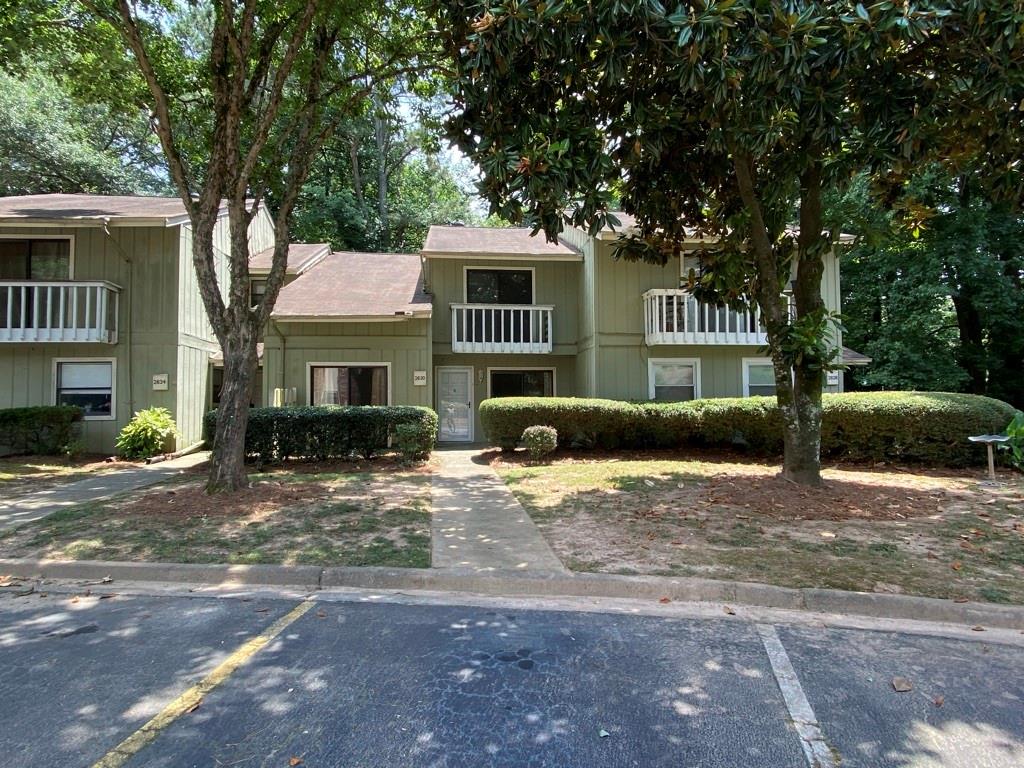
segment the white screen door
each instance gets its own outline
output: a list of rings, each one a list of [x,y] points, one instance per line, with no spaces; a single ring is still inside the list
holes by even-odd
[[[439,441],[462,441],[468,442],[473,440],[473,415],[472,368],[449,368],[443,367],[437,369],[437,397],[439,421]]]

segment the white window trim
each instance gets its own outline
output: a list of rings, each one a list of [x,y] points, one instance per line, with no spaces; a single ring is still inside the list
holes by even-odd
[[[312,405],[312,368],[317,367],[384,367],[387,371],[387,401],[385,405],[392,405],[392,362],[367,361],[331,362],[312,361],[306,363],[305,385],[306,393],[306,405]]]
[[[693,366],[694,370],[694,399],[701,399],[701,362],[700,358],[680,358],[670,357],[668,358],[648,358],[648,365],[649,399],[654,400],[656,395],[655,390],[655,366],[659,364],[688,364]]]
[[[47,234],[0,234],[0,239],[7,240],[65,240],[69,242],[69,274],[67,279],[70,281],[75,279],[75,247],[76,243],[74,234],[63,234],[59,235]]]
[[[496,367],[486,367],[487,400],[491,398],[491,376],[492,372],[511,372],[534,371],[550,371],[552,374],[552,397],[556,397],[558,392],[557,385],[557,368],[550,366],[496,366]]]
[[[59,363],[111,363],[111,414],[107,416],[101,415],[92,416],[84,415],[84,421],[115,421],[117,409],[117,359],[112,357],[61,357],[52,359],[51,380],[51,403],[57,406],[58,377]]]
[[[529,271],[531,274],[531,292],[532,304],[523,306],[533,306],[537,304],[536,278],[536,267],[532,266],[503,266],[481,265],[465,265],[463,268],[463,303],[469,304],[468,295],[468,272],[472,270],[495,271]]]
[[[476,411],[475,380],[475,370],[473,366],[434,366],[434,386],[435,408],[440,419],[440,372],[445,371],[460,371],[468,373],[469,379],[468,392],[470,399],[469,436],[465,441],[454,440],[445,442],[473,442],[475,437],[475,415]]]
[[[750,397],[749,386],[750,388],[749,370],[751,365],[766,365],[773,366],[773,360],[769,357],[744,357],[742,360],[742,389],[744,397]]]

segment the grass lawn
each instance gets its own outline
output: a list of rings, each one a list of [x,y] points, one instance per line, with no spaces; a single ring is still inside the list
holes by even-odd
[[[979,486],[980,470],[940,471],[893,467],[835,466],[825,470],[826,487],[806,490],[776,477],[779,466],[732,457],[627,454],[560,458],[550,465],[529,466],[519,454],[511,458],[495,456],[493,464],[564,562],[573,570],[634,574],[680,575],[768,583],[793,587],[820,587],[1024,604],[1024,477],[1007,473],[1000,478],[1007,483],[995,489]]]
[[[106,502],[77,506],[0,534],[0,556],[11,557],[197,563],[355,565],[430,567],[430,477],[427,469],[402,469],[364,464],[355,472],[351,466],[340,463],[322,466],[302,465],[251,475],[251,487],[231,496],[209,497],[203,492],[201,478],[192,477]]]
[[[85,456],[74,459],[67,459],[56,456],[19,456],[0,458],[0,494],[8,498],[66,482],[81,479],[87,475],[113,470],[125,464],[107,462],[98,456]]]

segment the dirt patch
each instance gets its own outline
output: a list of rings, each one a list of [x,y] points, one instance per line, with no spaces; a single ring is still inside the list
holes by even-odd
[[[566,565],[576,570],[699,576],[774,583],[789,586],[814,586],[1024,603],[1024,479],[1006,474],[1004,486],[993,488],[979,484],[979,478],[955,472],[838,465],[824,471],[825,487],[808,490],[778,478],[778,465],[726,458],[720,461],[652,454],[641,460],[629,454],[602,458],[571,457],[542,467],[500,458],[494,464]]]
[[[206,496],[200,478],[189,476],[153,489],[107,502],[68,509],[0,534],[0,554],[10,557],[209,563],[304,563],[326,565],[376,565],[428,567],[430,560],[430,476],[424,472],[353,472],[312,474],[285,470],[253,476],[252,486],[230,495]]]

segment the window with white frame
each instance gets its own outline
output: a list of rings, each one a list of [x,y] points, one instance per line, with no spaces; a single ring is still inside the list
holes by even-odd
[[[700,398],[700,359],[673,359],[649,359],[649,397],[654,400],[663,401],[682,401]]]
[[[55,360],[55,404],[76,406],[83,409],[85,419],[101,420],[115,418],[114,401],[114,360],[97,360],[75,359],[74,360]]]
[[[775,396],[776,388],[773,363],[769,358],[743,358],[743,388],[744,396]]]
[[[60,238],[0,238],[0,279],[9,280],[31,280],[35,281],[68,280],[71,276],[71,240]]]
[[[362,364],[358,365],[314,364],[309,367],[310,405],[388,405],[388,369],[387,365]]]

